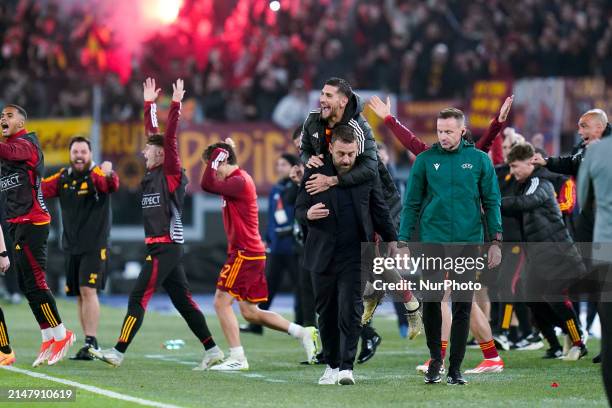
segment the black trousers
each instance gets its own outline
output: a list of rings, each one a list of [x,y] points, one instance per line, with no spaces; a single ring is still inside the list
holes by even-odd
[[[182,263],[183,247],[179,244],[163,244],[151,244],[147,246],[147,254],[142,269],[130,294],[127,313],[123,322],[119,339],[115,347],[119,352],[125,352],[129,345],[133,340],[144,319],[145,311],[154,292],[161,286],[166,290],[173,304],[187,323],[194,334],[207,349],[215,345],[203,314],[193,299]]]
[[[579,340],[582,336],[582,332],[579,320],[575,312],[571,303],[567,304],[563,302],[528,302],[527,304],[532,312],[535,321],[538,327],[552,348],[559,348],[560,344],[554,331],[555,326],[560,327],[564,333],[569,335],[572,340]]]
[[[13,256],[14,266],[17,272],[19,287],[28,300],[31,309],[41,329],[57,326],[62,323],[54,298],[47,284],[46,277],[47,251],[47,241],[49,230],[49,225],[17,224],[10,224],[9,233],[13,242]]]
[[[8,231],[9,231],[9,224],[3,221],[2,222],[2,228],[5,233],[4,236],[6,247],[8,249],[11,265],[4,275],[4,280],[6,288],[9,294],[19,293],[18,275],[16,270],[14,266],[14,260],[12,250],[14,247],[11,235]]]
[[[300,255],[298,259],[299,275],[299,288],[301,300],[300,302],[301,308],[301,319],[302,323],[300,323],[296,317],[296,322],[306,327],[309,326],[317,326],[316,317],[316,310],[312,276],[310,272],[303,267],[303,255]]]
[[[449,370],[459,370],[465,355],[468,336],[473,294],[473,290],[462,290],[451,293],[452,309],[452,320],[450,337]],[[429,290],[423,293],[423,320],[427,343],[431,359],[441,360],[441,331],[442,321],[441,304],[444,294],[444,289],[438,290]],[[455,258],[464,257],[476,257],[480,254],[476,245],[437,247],[428,245],[424,252],[427,257],[451,257]],[[447,278],[458,283],[476,282],[476,270],[466,270],[459,274],[452,271],[448,272],[436,270],[423,270],[423,280],[440,283]]]
[[[342,370],[352,370],[357,350],[357,346],[361,330],[360,323],[363,310],[363,304],[361,296],[361,277],[360,252],[332,260],[327,270],[312,274],[315,296],[316,310],[318,314],[319,329],[322,342],[325,360],[330,367]]]

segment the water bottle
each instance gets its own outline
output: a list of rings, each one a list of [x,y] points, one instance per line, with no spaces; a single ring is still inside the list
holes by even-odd
[[[181,339],[170,339],[172,340],[168,340],[163,343],[163,347],[168,350],[177,350],[182,348],[185,344],[185,342]]]

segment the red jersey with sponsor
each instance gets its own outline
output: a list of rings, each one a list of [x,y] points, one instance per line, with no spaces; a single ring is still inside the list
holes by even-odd
[[[7,219],[8,223],[19,224],[28,224],[41,225],[50,223],[51,218],[44,202],[38,178],[42,178],[42,174],[37,174],[36,168],[41,166],[42,155],[40,150],[40,146],[36,145],[26,138],[29,136],[27,130],[23,129],[13,135],[9,136],[6,140],[0,143],[0,159],[3,163],[2,177],[2,190],[5,191],[11,188],[10,184],[5,181],[9,181],[4,173],[8,170],[10,164],[27,168],[27,175],[31,189],[31,207],[27,213],[18,215]],[[44,170],[40,169],[40,173]]]
[[[209,161],[202,179],[201,186],[204,191],[220,195],[223,199],[222,209],[224,226],[228,241],[228,253],[240,250],[252,253],[265,253],[265,248],[259,232],[257,197],[255,183],[247,172],[239,168],[234,171],[224,180],[217,179],[217,172],[214,163],[221,149],[217,149]]]

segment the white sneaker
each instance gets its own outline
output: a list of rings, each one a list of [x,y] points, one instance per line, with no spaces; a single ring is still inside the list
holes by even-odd
[[[571,340],[569,335],[565,334],[564,336],[563,351],[563,356],[566,356],[572,347],[573,344]]]
[[[352,370],[343,370],[338,372],[338,383],[341,385],[354,385],[355,383]]]
[[[221,363],[224,357],[224,353],[219,349],[212,352],[210,351],[205,351],[203,359],[201,363],[197,367],[193,368],[193,371],[202,371],[210,369],[213,366],[219,363]]]
[[[411,341],[413,339],[421,333],[423,329],[422,317],[422,313],[420,309],[421,306],[416,298],[414,298],[409,302],[404,304],[407,311],[407,317],[409,326],[408,337]]]
[[[337,384],[338,380],[338,377],[339,369],[337,368],[332,369],[328,364],[323,374],[320,378],[318,382],[319,385],[333,385]]]
[[[246,358],[240,359],[235,358],[231,356],[222,362],[217,364],[210,367],[209,370],[214,371],[245,371],[249,370],[249,366],[248,362]]]
[[[567,354],[561,358],[565,361],[576,361],[588,354],[587,348],[583,345],[584,346],[572,346],[569,350]]]
[[[308,327],[304,327],[304,334],[301,340],[302,344],[307,355],[307,360],[309,364],[315,364],[316,360],[316,356],[318,352],[318,338],[319,334],[317,328],[310,326]]]
[[[93,348],[95,347],[90,347],[88,351],[93,357],[105,362],[110,365],[114,367],[118,367],[121,365],[124,358],[124,353],[119,352],[114,348],[104,350]]]

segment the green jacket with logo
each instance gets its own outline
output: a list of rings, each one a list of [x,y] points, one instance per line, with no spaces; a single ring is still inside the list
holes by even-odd
[[[482,212],[484,210],[488,233],[490,237],[500,236],[502,231],[500,207],[501,203],[501,196],[493,164],[487,154],[475,148],[474,144],[462,139],[457,149],[453,151],[444,150],[437,142],[428,150],[418,155],[411,171],[401,216],[399,241],[409,241],[418,220],[419,221],[420,241],[429,243],[448,242],[484,242],[484,230]]]

